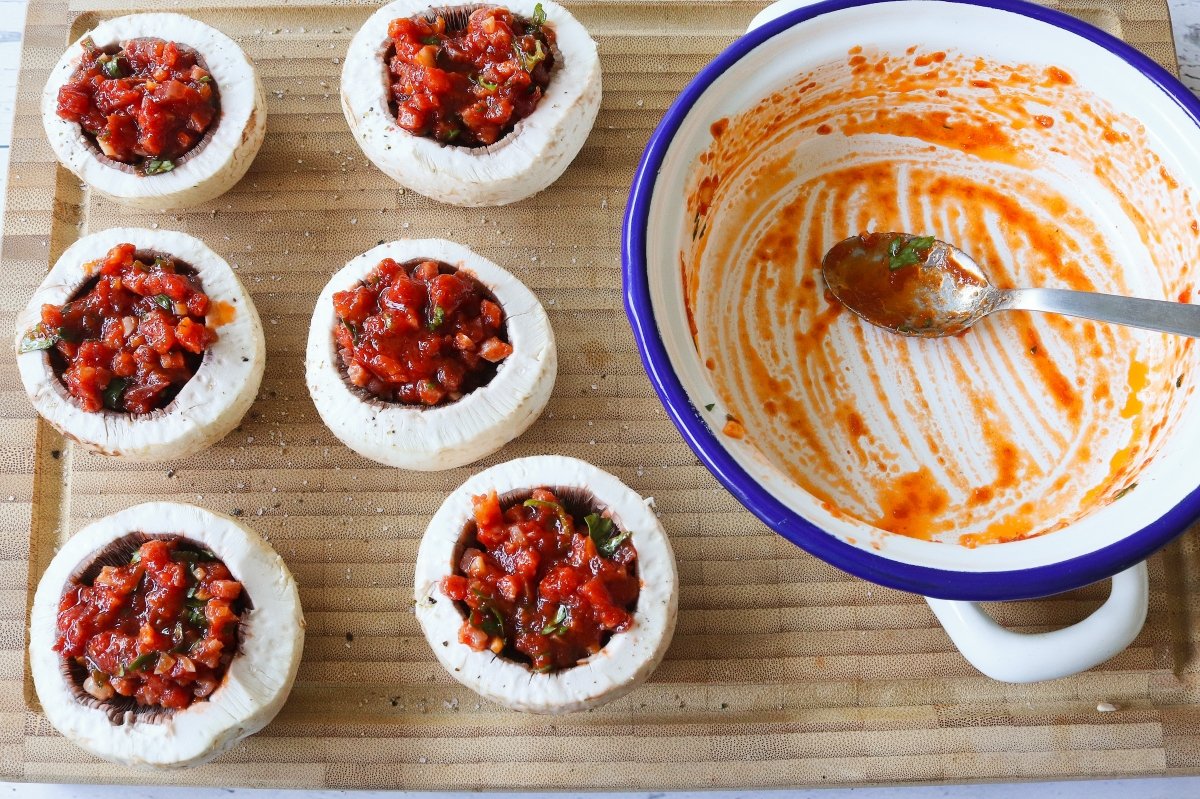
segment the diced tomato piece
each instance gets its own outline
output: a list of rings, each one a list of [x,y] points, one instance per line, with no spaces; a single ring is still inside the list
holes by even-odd
[[[492,362],[498,362],[509,356],[514,351],[510,344],[500,341],[497,337],[492,337],[482,344],[478,353],[485,359]]]
[[[489,637],[487,633],[473,626],[468,623],[464,623],[460,628],[459,641],[465,644],[475,651],[482,651],[487,648],[489,641]]]
[[[209,338],[208,331],[202,323],[197,323],[190,317],[183,317],[176,327],[174,333],[176,342],[185,349],[196,354],[200,354],[206,349]]]
[[[466,578],[460,575],[453,574],[445,577],[441,584],[441,589],[444,594],[451,599],[458,601],[464,600],[467,596],[469,583]]]

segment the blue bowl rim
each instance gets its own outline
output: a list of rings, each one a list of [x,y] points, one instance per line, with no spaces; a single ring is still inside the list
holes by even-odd
[[[649,293],[646,233],[655,182],[670,145],[685,117],[709,86],[738,60],[769,39],[805,21],[834,11],[889,2],[896,0],[825,0],[778,17],[737,39],[699,73],[676,99],[650,137],[632,184],[624,218],[621,247],[625,307],[645,370],[670,417],[694,453],[735,498],[770,528],[805,551],[853,575],[889,587],[936,598],[977,601],[1030,599],[1064,592],[1105,579],[1142,561],[1185,531],[1200,514],[1200,485],[1154,522],[1099,550],[1049,564],[1024,569],[974,572],[941,569],[898,562],[844,542],[796,513],[756,482],[723,447],[697,408],[692,404],[672,366],[656,324]],[[1200,128],[1200,101],[1169,72],[1131,45],[1070,15],[1021,0],[936,0],[960,5],[979,6],[1021,15],[1057,27],[1105,48],[1137,70],[1174,101]]]

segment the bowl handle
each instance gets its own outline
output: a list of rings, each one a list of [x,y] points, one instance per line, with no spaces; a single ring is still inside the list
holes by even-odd
[[[1026,683],[1060,678],[1088,670],[1112,657],[1127,647],[1137,636],[1145,621],[1148,604],[1148,576],[1145,561],[1113,576],[1110,596],[1100,608],[1078,623],[1060,630],[1045,633],[1023,634],[1004,629],[985,613],[978,603],[926,598],[931,609],[965,659],[981,672],[995,680],[1013,683]]]

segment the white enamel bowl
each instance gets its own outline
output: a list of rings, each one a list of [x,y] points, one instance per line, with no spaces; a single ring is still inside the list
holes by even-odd
[[[1088,668],[1122,650],[1140,630],[1146,613],[1146,558],[1181,533],[1200,515],[1200,473],[1194,462],[1200,446],[1200,401],[1195,391],[1200,372],[1200,347],[1184,351],[1180,385],[1162,403],[1161,439],[1148,449],[1136,475],[1137,489],[1124,500],[1104,502],[1046,535],[971,548],[948,538],[932,541],[886,533],[819,500],[752,444],[720,433],[721,417],[705,407],[721,398],[688,327],[680,262],[695,234],[686,199],[698,159],[713,143],[712,123],[739,115],[807,72],[842,61],[860,45],[901,59],[912,45],[1009,64],[1051,64],[1069,72],[1079,86],[1130,119],[1139,139],[1192,199],[1200,196],[1200,103],[1163,69],[1123,42],[1067,15],[1015,0],[911,0],[905,1],[831,0],[806,6],[794,1],[767,9],[745,35],[705,68],[678,98],[651,139],[631,190],[624,230],[623,259],[627,310],[649,375],[675,424],[703,462],[741,502],[775,531],[816,556],[865,579],[931,597],[930,604],[966,656],[990,676],[1013,681],[1043,680]],[[1132,293],[1163,299],[1163,286],[1195,272],[1168,273],[1176,266],[1144,242],[1145,227],[1128,208],[1139,209],[1154,221],[1196,209],[1164,207],[1157,176],[1132,176],[1126,198],[1113,197],[1083,171],[1069,172],[1045,178],[1087,213],[1125,271],[1120,286]],[[1018,636],[998,628],[973,602],[1035,598],[1069,590],[1116,575],[1111,599],[1093,616],[1072,628],[1036,636]],[[888,367],[871,354],[885,332],[871,329],[848,336],[856,318],[844,313],[830,330],[831,341],[866,342],[866,355],[846,361],[852,377]],[[956,342],[908,340],[926,387],[949,383],[931,346],[962,347]],[[854,158],[835,135],[811,149],[811,160]],[[1179,344],[1149,333],[1130,339],[1139,353],[1160,353]],[[996,372],[995,398],[1003,403],[1007,384],[1022,377]],[[1017,430],[1015,446],[1037,448],[1037,430]],[[941,423],[955,425],[954,396],[946,395]],[[888,148],[890,139],[875,134],[866,149]],[[1179,240],[1163,246],[1182,253],[1196,242]],[[859,231],[847,229],[827,243]]]

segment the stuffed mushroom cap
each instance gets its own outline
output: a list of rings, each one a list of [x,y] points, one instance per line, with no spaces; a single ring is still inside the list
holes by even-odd
[[[64,435],[95,452],[140,461],[159,461],[190,456],[220,440],[238,424],[255,399],[265,366],[265,342],[262,327],[252,300],[229,265],[199,240],[181,232],[135,228],[115,228],[88,235],[76,241],[62,254],[18,318],[15,335],[18,348],[23,335],[39,322],[43,304],[64,305],[93,277],[96,261],[101,261],[113,246],[131,242],[138,250],[167,255],[193,268],[201,288],[213,301],[206,321],[219,337],[205,352],[198,370],[166,407],[144,414],[118,413],[110,410],[88,411],[76,402],[54,370],[48,352],[39,350],[17,354],[17,364],[25,390],[38,413]]]
[[[511,709],[537,713],[568,713],[597,706],[621,697],[646,679],[661,661],[672,639],[678,610],[678,579],[674,553],[651,504],[615,477],[579,459],[559,456],[537,456],[513,460],[484,470],[469,479],[445,500],[430,522],[419,547],[415,570],[415,609],[425,637],[439,661],[455,679],[485,697]],[[621,530],[628,532],[636,553],[640,588],[631,628],[614,634],[600,651],[574,667],[550,673],[534,673],[525,665],[487,651],[475,651],[458,639],[464,617],[458,606],[441,592],[441,581],[454,571],[465,531],[473,519],[473,497],[494,491],[501,496],[542,487],[591,495],[597,508]]]
[[[70,46],[52,70],[42,96],[42,116],[46,134],[59,161],[93,189],[124,205],[146,210],[180,209],[199,205],[226,192],[244,176],[264,140],[266,129],[266,104],[264,90],[255,65],[236,42],[218,30],[185,15],[173,13],[133,14],[103,21]],[[77,123],[62,118],[57,114],[58,90],[71,79],[82,57],[81,41],[90,37],[100,49],[121,45],[133,39],[154,38],[175,42],[196,52],[212,76],[219,95],[219,114],[204,137],[166,173],[140,176],[131,166],[105,158]]]
[[[534,294],[509,272],[460,245],[441,239],[401,240],[382,244],[353,259],[330,280],[317,300],[310,327],[306,357],[306,383],[321,418],[339,440],[364,457],[399,468],[426,471],[454,468],[487,456],[524,432],[536,420],[551,396],[557,370],[557,350],[548,317]],[[504,312],[507,337],[514,351],[500,363],[493,379],[453,402],[435,407],[420,407],[383,401],[346,381],[333,333],[337,318],[333,305],[333,294],[353,288],[367,277],[385,257],[403,263],[417,259],[440,261],[470,274],[491,293]]]
[[[151,768],[178,768],[204,763],[265,726],[281,709],[294,682],[303,649],[304,623],[296,584],[283,561],[261,537],[233,520],[190,505],[156,501],[132,507],[88,525],[68,540],[55,556],[38,584],[30,619],[30,665],[38,698],[46,717],[57,730],[84,749],[111,762]],[[197,700],[184,710],[115,714],[83,693],[73,683],[60,655],[52,649],[56,638],[59,601],[69,581],[94,561],[107,547],[132,533],[178,535],[206,546],[242,584],[248,602],[239,625],[240,644],[220,686],[205,700]]]
[[[556,34],[556,62],[549,85],[536,109],[493,145],[475,148],[442,144],[434,139],[413,135],[399,126],[389,106],[389,89],[385,59],[390,43],[387,26],[394,20],[441,9],[480,7],[472,3],[438,6],[426,0],[396,0],[376,11],[352,39],[343,69],[341,91],[342,106],[349,125],[365,154],[379,169],[404,186],[436,200],[458,206],[491,206],[508,204],[534,195],[557,180],[582,148],[595,121],[602,96],[601,68],[595,42],[569,11],[551,0],[539,0],[549,26]],[[495,4],[531,20],[538,0],[515,0]]]

